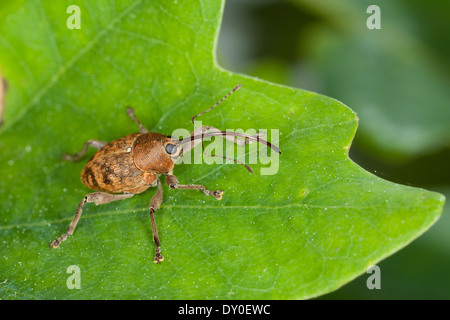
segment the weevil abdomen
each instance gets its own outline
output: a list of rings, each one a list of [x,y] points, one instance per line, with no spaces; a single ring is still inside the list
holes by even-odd
[[[87,163],[81,173],[81,180],[87,187],[94,190],[115,193],[140,193],[145,191],[156,182],[157,176],[151,173],[147,173],[137,168],[134,162],[132,150],[133,142],[142,134],[136,133],[115,140],[109,143],[97,152]]]

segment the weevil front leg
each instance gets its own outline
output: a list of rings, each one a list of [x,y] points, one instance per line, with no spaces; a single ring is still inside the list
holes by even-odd
[[[170,174],[166,174],[166,184],[172,189],[190,189],[202,191],[208,196],[212,196],[218,200],[221,200],[223,195],[224,191],[220,190],[211,191],[207,189],[206,188],[205,186],[201,185],[192,184],[188,185],[181,185],[178,183],[178,179],[174,175]]]
[[[58,238],[52,241],[49,246],[55,248],[57,248],[61,243],[63,241],[67,239],[67,237],[73,234],[79,220],[81,216],[84,204],[93,202],[97,205],[104,204],[114,201],[126,199],[135,195],[133,194],[111,194],[103,192],[95,192],[86,195],[83,199],[78,206],[76,213],[72,221],[69,225],[65,233]]]
[[[160,240],[158,234],[157,228],[155,220],[153,213],[157,211],[159,209],[163,199],[162,188],[160,180],[158,178],[157,183],[158,188],[156,193],[151,199],[149,208],[152,227],[153,238],[156,246],[155,251],[154,263],[159,263],[164,260],[164,258],[161,254],[160,244]]]
[[[100,149],[104,147],[107,143],[102,141],[92,139],[85,142],[80,152],[76,153],[72,156],[68,154],[64,154],[63,156],[63,160],[71,161],[74,162],[78,161],[83,157],[86,152],[88,148],[88,146],[91,146],[97,149]]]
[[[139,126],[139,132],[143,134],[150,132],[148,130],[140,121],[135,115],[134,110],[132,107],[127,107],[126,112],[129,117]]]

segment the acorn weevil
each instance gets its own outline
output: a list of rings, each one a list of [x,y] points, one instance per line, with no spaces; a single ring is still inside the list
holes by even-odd
[[[70,161],[79,161],[90,146],[98,150],[87,163],[81,173],[81,181],[89,188],[97,191],[86,195],[78,206],[74,217],[64,234],[50,243],[50,247],[56,248],[69,236],[73,234],[81,215],[84,204],[93,202],[98,205],[129,198],[141,193],[152,187],[157,187],[157,193],[151,198],[149,207],[154,243],[156,244],[154,262],[159,263],[165,259],[161,256],[160,242],[154,217],[154,212],[159,209],[163,199],[160,176],[164,174],[166,183],[170,189],[191,189],[200,191],[219,200],[222,200],[223,190],[210,191],[204,186],[195,184],[181,185],[172,171],[177,160],[183,153],[193,148],[206,137],[221,136],[237,144],[241,145],[255,141],[265,144],[277,152],[281,153],[279,148],[262,139],[259,134],[252,136],[247,134],[234,132],[227,132],[208,126],[202,126],[194,130],[189,137],[179,140],[164,134],[149,132],[136,117],[133,108],[129,107],[126,110],[128,115],[139,127],[139,133],[133,133],[108,143],[97,140],[89,140],[84,143],[81,151],[73,155],[64,155],[62,159]],[[194,124],[194,119],[213,109],[230,95],[242,86],[238,84],[236,87],[209,109],[191,118]],[[251,168],[242,162],[232,159],[237,163],[243,164],[252,173]],[[215,155],[207,156],[220,157]]]

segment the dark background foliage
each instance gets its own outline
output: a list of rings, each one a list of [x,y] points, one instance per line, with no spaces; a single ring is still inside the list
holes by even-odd
[[[218,49],[219,62],[223,67],[279,83],[306,89],[336,98],[351,107],[360,117],[358,132],[350,152],[351,158],[366,169],[385,179],[395,182],[450,194],[450,120],[449,61],[450,49],[448,16],[450,5],[449,1],[436,1],[431,4],[421,0],[369,1],[350,0],[346,1],[327,0],[319,1],[294,0],[288,1],[265,0],[261,1],[228,0],[226,4]],[[368,275],[364,275],[337,291],[321,298],[324,299],[358,298],[377,299],[450,299],[450,235],[447,231],[450,227],[448,203],[440,220],[425,234],[397,254],[381,262],[381,290],[368,290],[366,286]],[[372,4],[378,5],[381,11],[381,30],[370,30],[366,27],[367,7]]]

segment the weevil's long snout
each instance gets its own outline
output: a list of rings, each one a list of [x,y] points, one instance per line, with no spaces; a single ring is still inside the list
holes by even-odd
[[[269,147],[275,151],[281,154],[281,150],[278,147],[263,139],[258,136],[254,136],[243,133],[233,132],[217,131],[219,132],[212,132],[191,136],[190,136],[181,140],[179,140],[178,145],[182,145],[189,142],[192,142],[199,139],[202,140],[207,137],[218,136],[230,136],[239,137],[262,143]]]

